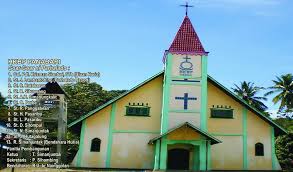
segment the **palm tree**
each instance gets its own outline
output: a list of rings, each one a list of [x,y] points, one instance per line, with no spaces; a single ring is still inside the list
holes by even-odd
[[[272,100],[274,104],[279,103],[280,103],[279,112],[292,112],[293,110],[293,78],[292,74],[286,74],[284,75],[279,76],[281,77],[276,76],[276,80],[272,80],[274,84],[273,86],[269,87],[270,91],[265,94],[265,96],[273,94],[277,94]]]
[[[261,101],[264,100],[266,101],[268,99],[265,97],[258,96],[256,95],[260,92],[259,91],[264,89],[265,88],[261,87],[254,86],[254,83],[250,82],[242,81],[244,82],[240,82],[240,86],[234,84],[235,88],[232,88],[232,89],[235,93],[249,104],[251,105],[262,112],[264,112],[267,108],[267,106]]]

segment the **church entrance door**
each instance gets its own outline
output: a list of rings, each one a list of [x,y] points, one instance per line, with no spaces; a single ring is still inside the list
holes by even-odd
[[[182,149],[176,148],[168,151],[167,169],[174,170],[189,170],[189,151],[185,149]]]

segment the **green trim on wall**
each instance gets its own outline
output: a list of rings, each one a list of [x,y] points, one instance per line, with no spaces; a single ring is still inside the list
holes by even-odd
[[[243,134],[234,134],[230,133],[232,134],[228,133],[210,133],[211,135],[216,136],[243,136]]]
[[[110,116],[109,129],[108,142],[107,146],[107,150],[106,167],[109,168],[110,168],[111,162],[112,144],[113,140],[113,130],[115,122],[116,105],[116,102],[115,102],[112,104]]]
[[[200,148],[200,170],[207,170],[206,167],[207,169],[206,164],[206,159],[207,161],[206,154],[206,143],[205,141],[201,141]]]
[[[272,166],[272,170],[277,170],[276,167],[276,161],[277,161],[275,153],[275,138],[274,127],[271,126],[271,152]]]
[[[173,55],[170,53],[168,53],[165,67],[165,71],[163,89],[163,102],[162,111],[161,130],[161,134],[163,134],[168,131],[168,127],[169,117],[168,118],[169,113],[169,109],[170,93],[170,88],[171,78],[170,78],[172,71]],[[159,169],[165,170],[167,167],[167,150],[168,152],[166,137],[164,137],[161,139],[160,154]]]
[[[173,81],[169,84],[174,85],[189,85],[200,86],[203,84],[199,83],[191,82],[185,82]]]
[[[164,136],[161,140],[161,144],[160,157],[160,161],[159,165],[161,170],[166,170],[167,166],[167,141],[165,137]]]
[[[169,110],[169,112],[180,113],[200,113],[200,110]]]
[[[170,78],[172,71],[172,67],[173,55],[170,53],[168,53],[167,56],[166,64],[165,68],[163,88],[163,98],[162,113],[161,126],[161,130],[160,134],[163,134],[168,131],[168,126],[169,118],[168,120],[169,111],[170,91],[170,84],[171,80]],[[167,146],[166,137],[161,138],[160,154],[159,169],[161,169],[165,170],[167,165]]]
[[[243,137],[243,170],[247,170],[248,169],[248,165],[247,150],[247,109],[244,107],[243,106],[242,113],[242,119],[243,135],[242,133]]]
[[[163,96],[163,101],[162,116],[161,133],[162,134],[168,131],[168,121],[169,121],[168,117],[169,109],[170,91],[170,81],[171,83],[170,77],[172,70],[172,64],[173,56],[170,52],[169,54],[168,52],[167,57],[165,71],[164,79]],[[160,164],[162,164],[161,162]]]
[[[81,132],[80,136],[79,149],[77,158],[77,162],[76,166],[78,167],[81,167],[82,156],[83,154],[84,142],[85,132],[86,124],[86,120],[84,120],[82,121]]]
[[[207,157],[208,155],[207,159],[208,163],[207,161],[207,170],[211,170],[212,165],[211,156],[211,142],[209,141],[207,141],[207,145],[208,143],[207,148]]]
[[[134,133],[149,134],[160,134],[160,131],[154,131],[140,130],[113,130],[112,134],[113,133]]]
[[[201,56],[201,68],[202,80],[201,78],[202,83],[201,90],[201,112],[200,123],[200,127],[203,131],[207,131],[207,76],[208,78],[207,71],[207,56]]]
[[[157,139],[155,146],[155,155],[154,168],[155,170],[159,169],[160,154],[160,142],[162,141],[158,140]]]
[[[199,150],[199,146],[194,146],[193,159],[193,168],[192,169],[196,171],[198,171],[200,169],[199,166],[200,165],[199,162],[200,162],[199,155],[200,154]]]

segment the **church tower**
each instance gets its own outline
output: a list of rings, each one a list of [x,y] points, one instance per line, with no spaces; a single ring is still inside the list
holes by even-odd
[[[163,94],[164,97],[163,102],[161,132],[162,133],[166,132],[167,130],[180,124],[186,122],[190,123],[204,131],[207,131],[206,122],[207,92],[207,53],[204,49],[196,33],[188,16],[186,15],[168,51],[166,51],[164,59],[165,63],[165,72]]]
[[[182,124],[187,123],[193,125],[205,133],[207,130],[207,59],[208,52],[205,51],[193,26],[188,16],[186,15],[169,49],[165,51],[164,60],[164,71],[163,95],[161,127],[161,135],[168,133],[172,128],[176,128]],[[160,163],[160,169],[166,169],[167,164],[163,163],[167,161],[167,139],[163,137],[161,140]],[[201,164],[202,169],[206,169],[205,164]]]

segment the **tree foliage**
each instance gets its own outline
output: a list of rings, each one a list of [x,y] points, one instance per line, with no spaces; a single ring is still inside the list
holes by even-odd
[[[73,144],[69,146],[67,146],[66,162],[68,163],[68,164],[72,162],[78,150],[79,145],[77,144]],[[69,140],[73,140],[71,141],[79,140],[80,136],[79,138],[78,134],[75,133],[70,130],[67,130],[67,134],[66,132],[67,136],[66,135],[68,141]]]
[[[282,169],[286,170],[291,171],[293,170],[293,132],[289,132],[287,135],[283,135],[278,137],[276,140],[276,154],[280,164],[282,168]]]
[[[267,107],[262,101],[268,99],[265,97],[258,96],[256,95],[260,92],[259,91],[264,89],[265,88],[261,87],[254,86],[254,83],[250,82],[242,81],[239,86],[235,84],[233,85],[236,87],[231,89],[235,92],[235,93],[249,104],[261,111],[264,112],[267,108]]]
[[[280,103],[279,109],[279,113],[283,115],[284,116],[288,116],[292,117],[293,113],[293,78],[292,74],[284,74],[286,75],[281,75],[279,78],[277,75],[276,80],[272,80],[274,84],[274,85],[268,88],[271,91],[268,91],[265,95],[265,96],[275,94],[275,96],[272,100],[274,104]]]
[[[278,118],[274,119],[274,123],[275,122],[282,127],[287,130],[293,132],[293,120],[292,118],[288,118],[288,117],[286,118]]]
[[[127,90],[115,90],[107,91],[103,89],[101,85],[98,84],[93,82],[94,83],[83,83],[67,84],[63,86],[63,88],[68,95],[69,96],[68,105],[68,123],[70,123],[75,120],[79,118],[81,116],[93,110],[98,107],[117,96],[125,92]]]

